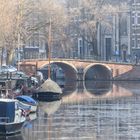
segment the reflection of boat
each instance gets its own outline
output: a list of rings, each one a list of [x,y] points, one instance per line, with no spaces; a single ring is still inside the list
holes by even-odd
[[[0,140],[24,140],[21,133],[14,135],[6,135],[0,136]]]
[[[98,95],[102,95],[105,94],[111,90],[113,85],[111,81],[85,81],[85,89],[92,94],[100,96]]]
[[[24,115],[23,114],[22,110],[18,107],[18,100],[10,99],[0,99],[0,109],[1,107],[0,112],[0,134],[11,134],[16,133],[21,131],[22,126],[25,121],[26,120]]]
[[[45,113],[49,115],[52,114],[57,111],[61,104],[61,100],[56,100],[58,101],[46,102],[39,102],[39,104],[41,108]]]
[[[31,113],[30,115],[29,113],[27,120],[33,121],[36,120],[37,116],[37,113]]]
[[[30,113],[30,114],[26,116],[26,121],[23,126],[23,128],[32,128],[32,123],[35,119],[36,121],[37,115],[36,113]]]
[[[29,107],[29,111],[32,112],[36,112],[37,110],[38,103],[32,98],[30,96],[22,95],[15,98],[19,101],[20,106],[24,108],[22,109],[26,108],[25,109],[27,108],[28,109]]]

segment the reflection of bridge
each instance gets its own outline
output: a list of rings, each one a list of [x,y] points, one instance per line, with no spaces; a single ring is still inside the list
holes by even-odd
[[[51,62],[51,64],[55,64],[63,69],[63,72],[64,70],[66,80],[117,80],[139,80],[140,78],[140,73],[139,75],[140,67],[140,66],[129,64],[124,63],[124,64],[112,62],[103,62],[91,60],[86,60],[60,59],[52,59]],[[21,62],[22,68],[24,68],[24,70],[27,66],[34,65],[39,69],[40,69],[47,66],[48,64],[48,60],[26,60],[23,62]],[[27,65],[26,66],[26,67],[23,66]]]
[[[127,89],[126,89],[118,84],[116,84],[111,81],[80,81],[76,82],[70,82],[65,85],[64,88],[62,96],[63,102],[79,102],[84,100],[95,99],[112,99],[120,97],[125,97],[134,95],[133,94],[133,93]],[[74,88],[68,89],[67,86],[70,86]]]
[[[132,92],[122,87],[117,86],[113,84],[112,86],[112,90],[110,90],[105,93],[101,95],[100,93],[99,95],[92,93],[94,92],[87,91],[86,89],[82,92],[81,90],[81,92],[77,90],[76,90],[70,94],[68,95],[64,95],[62,99],[64,101],[61,103],[70,103],[81,102],[92,99],[92,100],[95,99],[101,99],[99,100],[104,99],[102,100],[106,99],[110,99],[111,100],[117,98],[127,97],[131,97],[133,94]]]

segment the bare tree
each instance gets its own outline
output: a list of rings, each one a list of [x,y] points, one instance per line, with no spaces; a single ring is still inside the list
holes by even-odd
[[[52,43],[56,44],[56,42],[63,40],[64,31],[66,26],[68,22],[68,19],[64,10],[64,7],[57,2],[57,0],[51,0],[53,1],[48,0],[44,1],[45,0],[40,0],[40,8],[41,14],[40,25],[42,25],[41,30],[42,28],[46,39],[46,43],[48,42],[49,28],[50,20],[51,18],[52,34]]]
[[[0,12],[1,10],[0,17],[0,36],[1,48],[7,48],[9,46],[10,49],[12,44],[13,45],[11,42],[12,42],[13,38],[12,34],[13,30],[13,26],[14,16],[12,15],[15,15],[15,11],[13,5],[12,0],[10,2],[7,0],[3,1],[1,0],[0,3]]]
[[[11,63],[15,48],[19,48],[24,46],[29,40],[33,40],[34,35],[39,32],[43,33],[47,43],[48,35],[48,26],[50,18],[51,18],[52,22],[52,31],[53,39],[56,40],[60,39],[65,25],[67,21],[66,17],[64,13],[63,7],[56,2],[58,1],[52,0],[53,1],[45,0],[17,0],[12,0],[9,2],[8,0],[2,1],[4,0],[0,0],[0,11],[1,9],[0,18],[0,42],[1,48],[6,48],[8,53],[7,58],[7,63]]]
[[[107,0],[82,0],[78,8],[76,9],[72,9],[75,11],[71,11],[71,13],[73,16],[71,17],[73,22],[73,29],[77,32],[77,36],[81,36],[84,41],[92,47],[93,53],[92,55],[97,56],[98,56],[97,39],[97,31],[99,27],[100,23],[101,24],[108,27],[109,29],[112,26],[110,22],[108,22],[108,20],[107,16],[112,15],[110,14],[115,13],[116,8],[110,4]]]
[[[2,1],[4,0],[0,0],[0,11],[1,9],[0,18],[0,34],[1,34],[0,38],[1,44],[1,48],[6,48],[7,52],[7,63],[11,63],[11,59],[12,59],[14,53],[14,49],[18,47],[17,45],[20,38],[21,42],[20,44],[22,44],[22,43],[25,38],[27,31],[28,33],[28,28],[25,27],[27,19],[29,16],[31,12],[30,11],[32,10],[27,1],[19,0],[12,0],[9,2],[8,0]],[[20,46],[21,48],[21,45]]]

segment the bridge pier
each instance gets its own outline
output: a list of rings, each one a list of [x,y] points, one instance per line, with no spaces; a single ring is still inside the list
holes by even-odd
[[[84,72],[83,68],[78,68],[77,71],[77,81],[84,81],[85,79],[83,77]]]

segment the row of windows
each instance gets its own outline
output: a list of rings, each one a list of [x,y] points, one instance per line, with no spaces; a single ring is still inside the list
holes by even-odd
[[[138,34],[136,35],[140,34],[140,28],[132,28],[132,34]]]
[[[131,43],[132,47],[138,47],[139,49],[140,45],[140,39],[135,40],[134,38],[132,41],[132,45]]]
[[[140,4],[140,0],[132,0],[132,3],[135,4]]]

